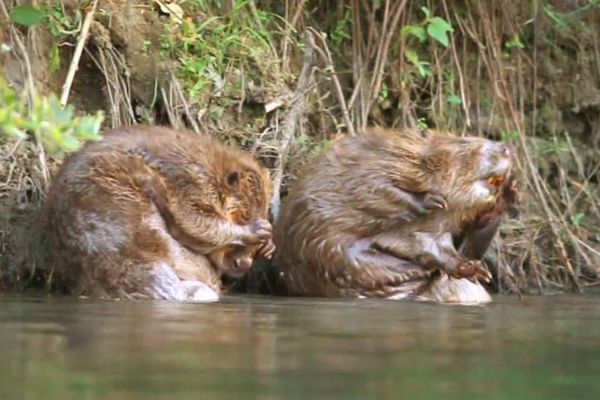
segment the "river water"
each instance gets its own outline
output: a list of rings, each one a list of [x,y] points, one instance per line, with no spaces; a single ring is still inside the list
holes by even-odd
[[[498,296],[493,304],[483,307],[447,306],[378,300],[348,301],[232,296],[214,304],[185,304],[145,301],[110,301],[49,297],[0,296],[0,399],[303,399],[600,399],[600,293],[592,295],[569,295],[522,298]]]

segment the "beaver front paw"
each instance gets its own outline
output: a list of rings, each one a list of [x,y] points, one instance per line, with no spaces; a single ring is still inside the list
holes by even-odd
[[[257,253],[258,255],[263,257],[267,259],[271,259],[273,255],[276,248],[272,240],[273,239],[270,239],[262,245],[259,249]]]
[[[423,202],[422,202],[425,212],[431,212],[437,209],[445,210],[449,207],[447,201],[442,193],[436,191],[432,191],[425,194],[423,198]]]
[[[268,220],[260,219],[243,226],[243,231],[241,235],[241,240],[244,245],[250,245],[267,244],[272,241],[273,234],[273,230],[272,226]]]
[[[411,194],[412,198],[410,202],[408,202],[409,210],[401,213],[396,216],[399,219],[406,222],[410,222],[420,217],[430,215],[436,210],[445,210],[448,208],[448,204],[443,194],[437,191],[431,191],[424,194]]]
[[[481,280],[485,282],[490,282],[492,277],[490,273],[483,267],[482,263],[478,260],[467,260],[462,263],[453,271],[448,274],[455,278],[466,278],[471,281],[474,282]]]

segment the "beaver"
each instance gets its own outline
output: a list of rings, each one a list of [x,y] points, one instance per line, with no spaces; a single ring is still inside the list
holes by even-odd
[[[52,184],[42,214],[41,232],[43,253],[42,264],[47,265],[46,274],[51,288],[81,295],[116,298],[142,298],[198,301],[218,299],[221,289],[220,275],[241,276],[249,269],[253,259],[260,256],[269,257],[273,254],[272,228],[268,220],[268,206],[271,193],[271,183],[268,170],[257,163],[250,154],[228,146],[211,137],[184,130],[175,130],[164,127],[139,125],[119,128],[106,133],[101,141],[87,143],[81,150],[67,158]]]
[[[370,128],[360,136],[342,138],[315,158],[304,170],[290,189],[275,228],[275,264],[286,293],[297,295],[364,297],[412,298],[442,301],[468,301],[460,292],[471,292],[483,302],[490,299],[477,280],[489,280],[489,274],[477,259],[481,257],[497,229],[498,221],[511,199],[514,182],[510,175],[513,154],[510,146],[478,137],[457,137],[449,132],[431,130],[407,129],[401,132],[379,128]]]

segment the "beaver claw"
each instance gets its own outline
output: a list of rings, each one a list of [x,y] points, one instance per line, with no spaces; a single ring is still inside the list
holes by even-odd
[[[465,262],[458,266],[456,270],[449,274],[455,278],[466,278],[471,281],[474,282],[481,280],[485,282],[490,282],[492,277],[490,273],[484,268],[479,260],[466,260]]]
[[[275,246],[272,240],[270,239],[262,245],[259,250],[257,254],[267,259],[271,259],[273,255],[275,250]]]
[[[412,198],[408,205],[410,210],[400,213],[395,217],[406,222],[410,222],[422,216],[428,215],[437,209],[444,210],[448,208],[448,204],[444,196],[440,192],[434,191],[426,193],[423,195],[412,194]]]
[[[271,224],[266,220],[261,219],[252,222],[249,224],[244,226],[244,231],[241,237],[242,243],[245,245],[254,245],[271,242],[273,234],[273,229]]]
[[[444,210],[448,208],[448,204],[444,196],[439,192],[433,191],[425,194],[423,201],[423,206],[426,211],[432,211],[436,209],[440,209]]]

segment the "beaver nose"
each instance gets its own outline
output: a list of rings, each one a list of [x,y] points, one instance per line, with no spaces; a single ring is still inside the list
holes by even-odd
[[[248,257],[243,257],[245,258],[234,259],[234,264],[235,268],[239,270],[244,271],[248,270],[251,266],[253,261],[252,258]]]

